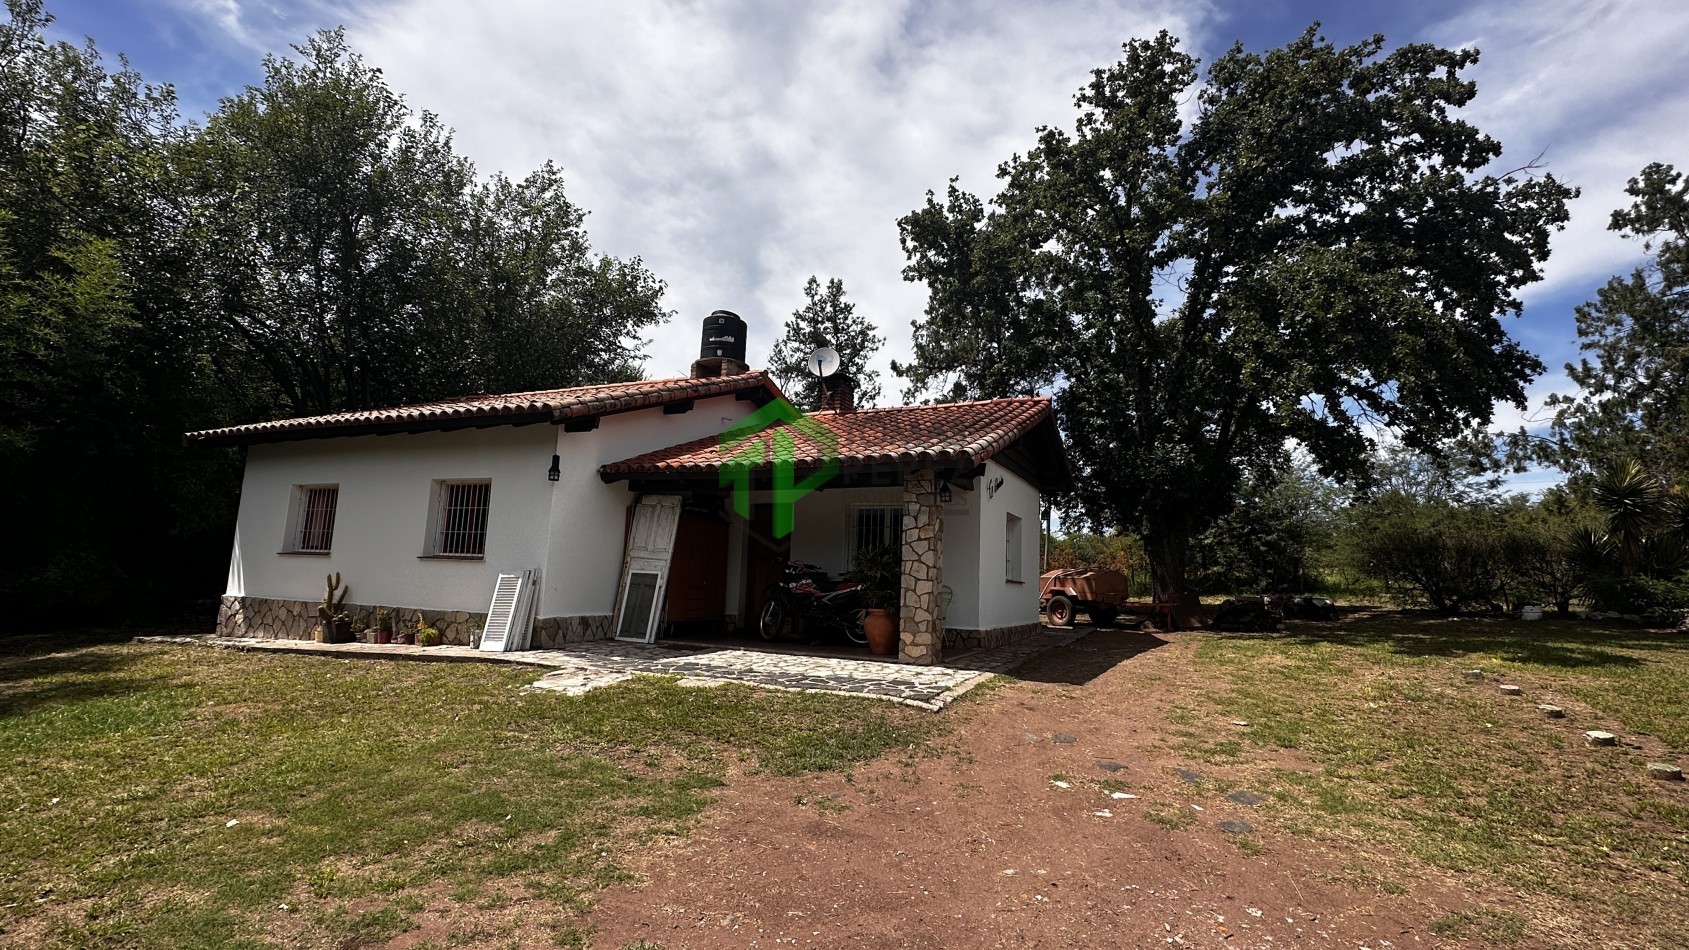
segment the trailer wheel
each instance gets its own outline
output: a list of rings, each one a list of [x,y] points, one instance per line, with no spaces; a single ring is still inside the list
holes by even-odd
[[[1111,608],[1096,608],[1088,611],[1093,626],[1109,627],[1114,625],[1118,616],[1118,610]]]
[[[1054,626],[1068,626],[1072,624],[1074,617],[1074,602],[1064,595],[1057,595],[1050,598],[1046,608],[1049,621]]]

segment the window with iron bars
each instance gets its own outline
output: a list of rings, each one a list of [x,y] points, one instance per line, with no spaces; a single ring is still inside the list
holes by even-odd
[[[329,553],[332,548],[333,533],[337,507],[338,486],[297,486],[296,490],[299,505],[296,517],[296,529],[292,547],[293,551],[304,553]]]
[[[478,481],[474,482],[442,482],[439,487],[439,507],[437,512],[433,554],[445,556],[481,557],[485,552],[490,496],[490,482]]]
[[[853,509],[852,529],[850,534],[849,565],[854,567],[856,557],[859,552],[887,546],[900,546],[902,539],[902,506],[858,506]]]

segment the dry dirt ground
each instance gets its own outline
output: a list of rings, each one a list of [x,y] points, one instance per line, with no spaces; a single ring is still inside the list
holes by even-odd
[[[630,857],[643,883],[604,891],[592,915],[592,947],[617,950],[645,940],[669,950],[795,946],[896,948],[1353,947],[1463,946],[1432,934],[1430,923],[1474,904],[1470,895],[1433,873],[1403,873],[1395,858],[1278,834],[1262,809],[1232,801],[1260,768],[1310,769],[1293,751],[1259,750],[1245,764],[1217,767],[1188,761],[1167,738],[1164,700],[1189,672],[1194,640],[1174,635],[1105,630],[1034,662],[1011,680],[947,711],[953,726],[938,748],[883,758],[850,774],[782,778],[735,774],[689,838]],[[1366,865],[1390,861],[1397,883],[1385,889],[1367,881]]]

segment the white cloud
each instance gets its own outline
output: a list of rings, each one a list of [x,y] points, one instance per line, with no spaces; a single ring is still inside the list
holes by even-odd
[[[1652,160],[1689,166],[1689,86],[1683,82],[1684,50],[1689,44],[1689,5],[1676,0],[1556,0],[1519,4],[1498,1],[1478,6],[1429,33],[1435,42],[1479,47],[1483,58],[1468,75],[1478,83],[1478,97],[1467,111],[1468,118],[1508,147],[1501,167],[1517,166],[1541,154],[1556,177],[1583,190],[1572,206],[1568,229],[1556,237],[1543,282],[1527,290],[1527,303],[1564,291],[1591,287],[1640,260],[1640,246],[1606,230],[1610,212],[1631,202],[1623,192],[1626,181]]]
[[[1116,60],[1121,42],[1164,28],[1192,36],[1206,14],[1204,5],[1148,0],[1126,5],[1075,0],[1047,4],[869,2],[830,6],[766,3],[503,4],[495,11],[450,0],[402,0],[372,11],[348,13],[349,38],[413,104],[439,113],[480,168],[520,175],[549,157],[564,165],[572,198],[592,212],[587,227],[598,248],[618,256],[640,255],[669,286],[668,304],[680,314],[655,340],[649,373],[683,372],[695,354],[697,321],[717,306],[738,310],[752,325],[752,362],[765,356],[809,275],[843,278],[849,296],[891,339],[879,367],[908,353],[908,324],[925,306],[925,287],[904,284],[895,221],[958,173],[969,190],[992,193],[996,164],[1031,144],[1036,125],[1071,123],[1071,97],[1094,67]]]

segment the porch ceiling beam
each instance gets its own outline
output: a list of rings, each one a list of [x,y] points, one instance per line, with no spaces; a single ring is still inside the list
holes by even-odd
[[[685,399],[663,405],[663,414],[668,415],[675,415],[684,414],[692,411],[695,406],[695,400],[691,399]]]
[[[596,430],[599,426],[601,416],[596,415],[565,419],[562,423],[563,431],[568,432],[584,432]]]

